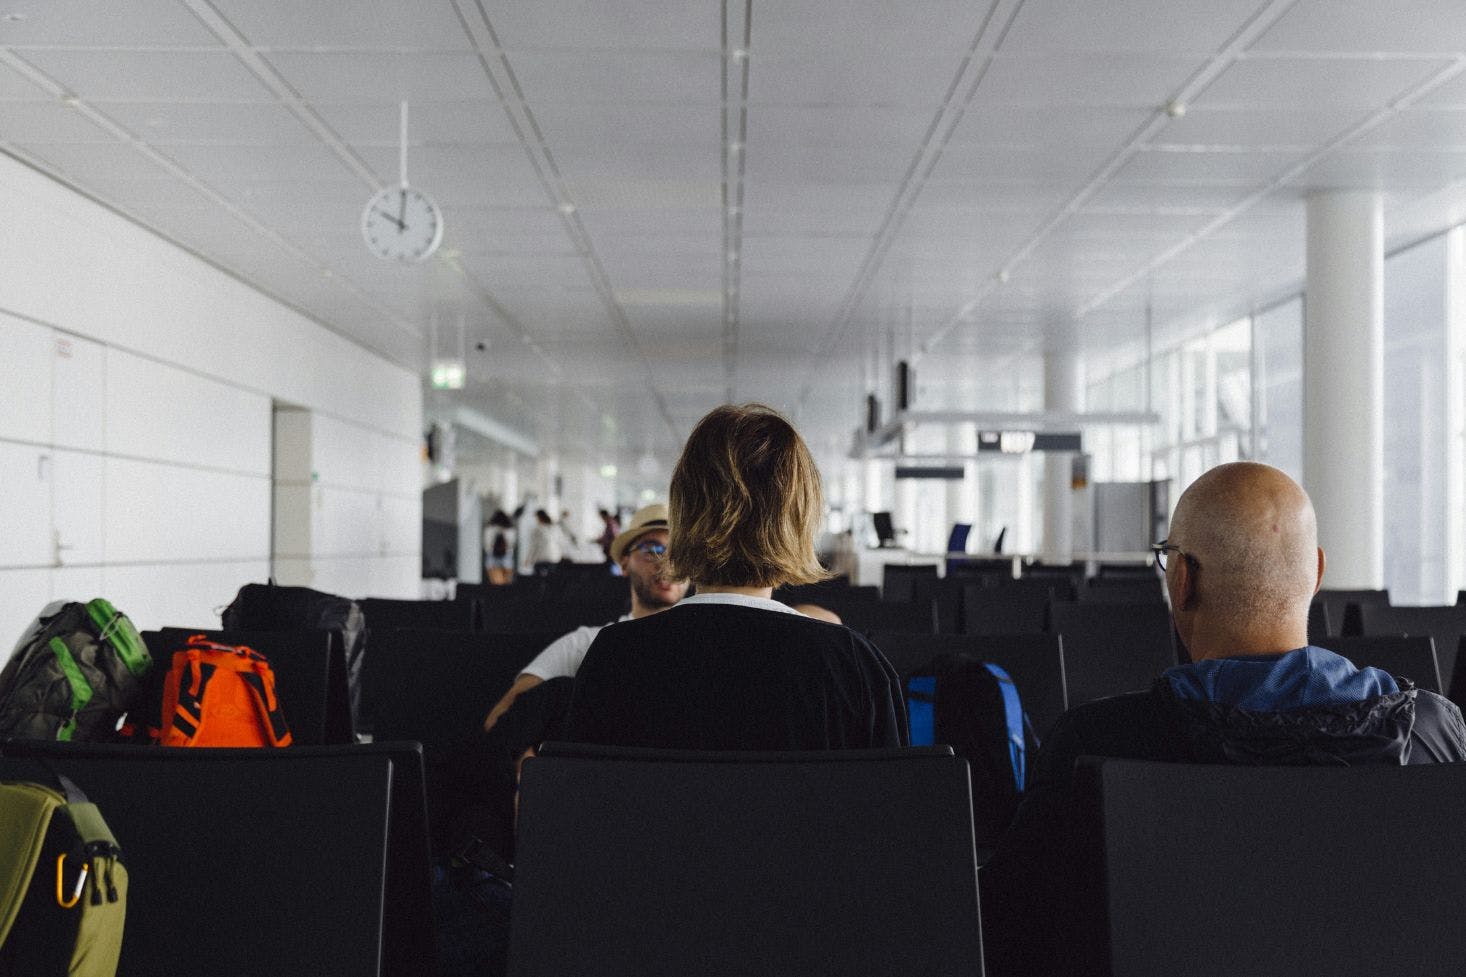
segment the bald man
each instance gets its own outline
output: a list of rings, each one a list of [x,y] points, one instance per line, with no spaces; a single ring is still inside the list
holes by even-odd
[[[1082,955],[1098,946],[1091,933],[1101,896],[1087,889],[1092,874],[1084,868],[1093,851],[1075,821],[1071,781],[1075,759],[1087,755],[1179,762],[1275,765],[1450,762],[1466,759],[1466,727],[1455,704],[1376,668],[1357,669],[1344,657],[1307,644],[1308,608],[1322,581],[1326,559],[1317,542],[1316,518],[1309,497],[1288,475],[1263,464],[1242,462],[1215,467],[1196,480],[1178,500],[1168,538],[1154,547],[1164,574],[1175,627],[1191,661],[1159,675],[1152,688],[1081,705],[1063,714],[1046,740],[1014,823],[981,875],[984,943],[989,972],[1032,975],[1091,972],[1095,962]]]

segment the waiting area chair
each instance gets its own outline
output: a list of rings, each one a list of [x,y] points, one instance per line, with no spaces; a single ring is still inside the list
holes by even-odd
[[[1454,977],[1466,971],[1466,928],[1460,925],[1460,908],[1466,901],[1466,847],[1459,842],[1458,813],[1466,804],[1466,764],[1336,767],[1239,767],[1082,758],[1074,778],[1082,809],[1100,838],[1103,917],[1098,933],[1104,965],[1095,972],[1110,977],[1294,977],[1305,974]]]
[[[0,779],[43,779],[55,771],[73,780],[101,810],[118,841],[131,880],[119,977],[144,977],[185,973],[227,977],[296,974],[329,977],[414,977],[435,971],[435,941],[430,899],[431,881],[421,749],[404,743],[280,749],[174,748],[21,741],[0,743]]]
[[[717,977],[756,974],[766,977],[870,977],[905,974],[939,977],[982,973],[969,781],[966,763],[943,749],[764,754],[622,750],[549,743],[523,767],[509,971],[512,977]]]

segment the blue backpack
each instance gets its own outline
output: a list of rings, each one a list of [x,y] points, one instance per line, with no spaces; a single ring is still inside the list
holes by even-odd
[[[1014,814],[1027,781],[1027,758],[1039,745],[1031,723],[1023,710],[1018,688],[1003,667],[965,655],[940,655],[928,666],[909,676],[905,685],[910,730],[911,746],[947,744],[969,761],[972,779],[977,847],[993,847]]]

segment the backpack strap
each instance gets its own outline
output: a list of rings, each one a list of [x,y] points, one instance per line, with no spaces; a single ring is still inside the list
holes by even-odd
[[[193,645],[191,640],[190,647],[184,652],[187,656],[187,664],[178,684],[177,703],[170,724],[184,739],[183,745],[191,746],[197,738],[202,721],[202,703],[205,691],[217,668],[214,664],[202,661],[199,649]]]
[[[1010,761],[1014,775],[1016,789],[1022,794],[1026,781],[1025,717],[1015,683],[1002,667],[992,663],[984,663],[984,667],[997,681],[1003,700],[1009,747]]]
[[[936,679],[935,675],[914,675],[907,679],[906,692],[910,746],[932,746],[935,741],[935,705]]]
[[[250,690],[257,707],[264,720],[265,729],[273,746],[282,747],[291,745],[293,738],[274,690],[272,671],[264,658],[254,651],[247,649],[251,669],[239,671],[239,675]]]

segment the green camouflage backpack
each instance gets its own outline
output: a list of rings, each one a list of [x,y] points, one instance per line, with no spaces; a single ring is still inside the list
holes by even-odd
[[[85,603],[57,601],[46,607],[18,643],[10,661],[0,673],[0,737],[88,741],[109,737],[141,691],[141,679],[153,663],[143,642],[130,620],[102,598]]]
[[[35,782],[0,783],[0,977],[115,977],[121,951],[128,881],[116,841],[97,808],[65,777],[55,776],[61,791]]]

